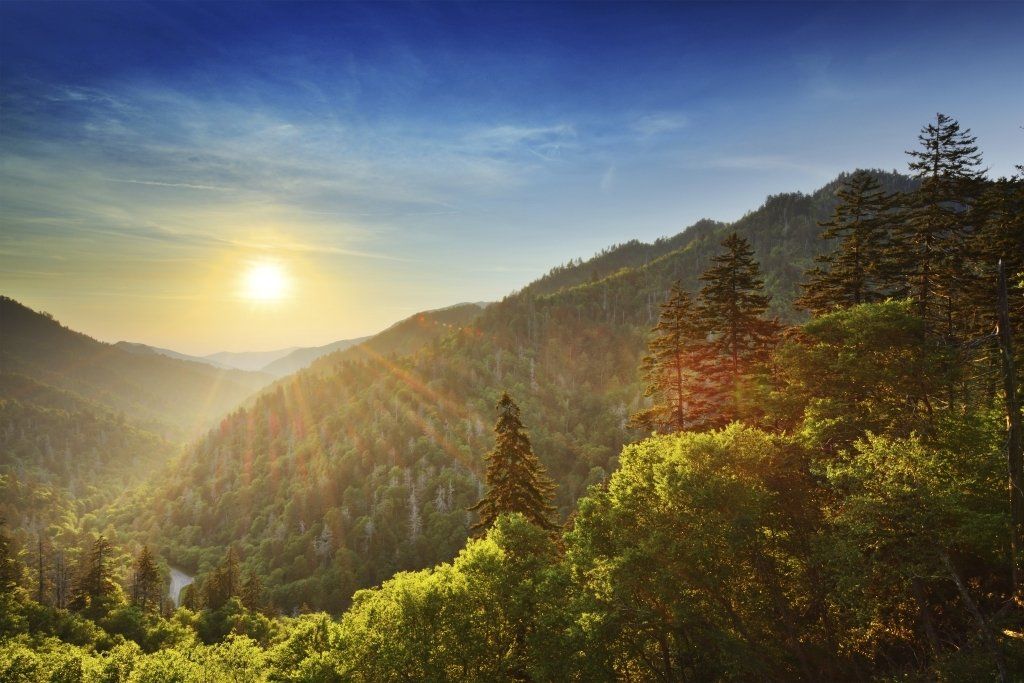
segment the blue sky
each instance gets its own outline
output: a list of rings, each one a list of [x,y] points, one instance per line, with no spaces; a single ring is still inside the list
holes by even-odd
[[[859,167],[904,168],[920,126],[938,111],[955,116],[977,134],[992,174],[1005,174],[1024,158],[1024,3],[485,4],[6,3],[0,6],[0,290],[104,340],[132,339],[193,352],[311,344],[370,333],[420,309],[502,297],[558,264],[624,240],[673,234],[701,217],[734,220],[775,192],[816,189],[842,171]],[[243,301],[234,285],[255,262],[278,262],[293,284],[288,297],[271,305]]]

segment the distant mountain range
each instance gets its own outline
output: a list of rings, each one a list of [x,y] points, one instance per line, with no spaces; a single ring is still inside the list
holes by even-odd
[[[465,323],[489,305],[487,301],[458,304],[440,309],[420,312],[393,325],[377,335],[341,340],[317,347],[296,347],[260,352],[220,352],[203,356],[192,356],[163,348],[125,341],[117,342],[115,346],[136,354],[157,354],[181,360],[203,363],[222,369],[234,369],[261,373],[276,378],[281,378],[308,367],[321,358],[328,357],[327,366],[339,360],[351,360],[368,353],[405,355],[417,349],[424,343]],[[355,355],[336,356],[336,354],[353,348]]]
[[[153,354],[160,355],[181,360],[207,364],[222,369],[227,369],[258,370],[261,368],[246,368],[234,365],[219,362],[208,357],[193,356],[168,349],[152,346],[140,343],[124,341],[119,341],[113,345],[117,347],[129,352],[142,355]]]
[[[184,357],[172,357],[165,354],[141,352],[139,347],[107,344],[65,327],[48,315],[31,309],[10,298],[0,296],[0,374],[24,375],[40,385],[65,390],[115,413],[121,413],[135,424],[175,439],[198,433],[219,417],[274,379],[270,375],[216,367]],[[32,396],[18,396],[19,400],[33,401]]]
[[[283,349],[264,351],[240,352],[220,352],[201,357],[203,361],[238,369],[253,371],[260,371],[269,364],[286,356],[294,351],[299,350],[299,347],[290,347]]]
[[[156,354],[176,359],[207,364],[220,369],[232,369],[265,374],[273,378],[280,378],[306,367],[322,356],[352,347],[370,339],[371,335],[354,339],[341,340],[317,347],[291,347],[269,351],[251,352],[219,352],[203,356],[194,356],[167,349],[144,344],[124,341],[117,342],[115,346],[136,354]]]

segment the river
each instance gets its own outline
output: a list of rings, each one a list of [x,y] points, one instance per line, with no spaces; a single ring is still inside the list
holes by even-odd
[[[181,591],[187,586],[194,582],[194,577],[172,566],[170,566],[170,573],[169,596],[175,607],[179,606],[179,600]]]

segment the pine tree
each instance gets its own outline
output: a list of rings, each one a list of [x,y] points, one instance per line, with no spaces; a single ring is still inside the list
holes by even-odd
[[[4,527],[4,520],[0,518],[0,595],[10,595],[15,592],[21,577],[21,565],[14,549],[11,537],[6,534]]]
[[[897,294],[891,265],[887,258],[887,250],[892,197],[883,191],[876,178],[867,171],[856,171],[837,191],[839,202],[830,220],[819,224],[824,228],[820,238],[839,242],[832,252],[817,257],[818,266],[808,271],[803,294],[795,303],[818,315],[834,309],[884,300],[888,296]]]
[[[214,610],[218,609],[228,602],[231,598],[239,594],[240,582],[239,563],[234,547],[230,547],[221,563],[213,572],[206,582],[205,591],[205,599],[207,607]]]
[[[92,547],[81,564],[76,584],[73,588],[69,606],[72,610],[97,614],[104,610],[112,598],[116,596],[118,589],[113,579],[110,562],[113,551],[111,543],[101,534],[94,542]]]
[[[46,604],[52,587],[48,570],[48,550],[47,545],[41,532],[37,536],[37,548],[35,565],[36,573],[36,602],[40,604]]]
[[[245,608],[251,611],[261,611],[263,608],[263,588],[260,580],[257,574],[253,573],[249,573],[241,586],[240,598],[242,603]]]
[[[765,294],[759,265],[747,240],[733,233],[722,242],[726,252],[712,258],[713,264],[700,278],[705,284],[700,293],[700,310],[711,339],[712,348],[724,363],[720,373],[723,386],[732,396],[730,413],[721,416],[726,419],[735,418],[739,411],[739,394],[744,377],[749,373],[752,364],[765,358],[779,329],[778,322],[764,318],[771,298]]]
[[[716,391],[714,353],[707,339],[708,333],[703,319],[688,293],[677,283],[672,286],[668,299],[662,304],[659,321],[652,331],[653,335],[648,344],[649,355],[644,358],[641,371],[647,385],[644,396],[654,397],[654,405],[631,416],[631,424],[636,427],[664,432],[674,432],[710,426],[716,422],[715,416],[720,414],[720,397]]]
[[[132,594],[132,602],[143,609],[158,609],[162,592],[160,574],[155,561],[147,545],[143,547],[135,562],[133,569]]]
[[[1007,275],[1009,311],[1014,330],[1024,329],[1024,177],[1000,178],[988,184],[978,201],[977,208],[979,228],[972,238],[971,252],[976,265],[967,283],[974,309],[984,316],[974,331],[973,337],[983,336],[991,332],[995,323],[992,302],[996,298],[997,278],[992,275],[997,271],[997,265],[1002,260]]]
[[[939,113],[935,121],[924,126],[919,136],[920,149],[906,152],[912,157],[909,168],[921,182],[919,189],[908,196],[890,253],[902,257],[900,265],[907,279],[909,292],[916,302],[919,316],[929,324],[929,329],[955,340],[960,327],[971,324],[972,312],[964,294],[965,284],[969,276],[964,267],[968,257],[967,245],[972,230],[971,213],[983,174],[976,139],[967,128],[962,130],[956,120]]]
[[[551,503],[556,486],[534,453],[521,421],[519,408],[507,393],[503,394],[496,407],[498,416],[495,427],[495,446],[485,457],[487,462],[486,475],[487,492],[470,510],[478,513],[481,519],[471,528],[474,533],[481,534],[491,526],[500,515],[508,513],[521,513],[528,521],[546,530],[554,530],[556,526],[552,519],[555,509]]]

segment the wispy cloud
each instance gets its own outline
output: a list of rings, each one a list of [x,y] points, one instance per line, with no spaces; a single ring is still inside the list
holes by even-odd
[[[471,155],[484,155],[525,153],[546,162],[554,160],[563,151],[575,145],[578,133],[573,125],[563,123],[545,126],[500,125],[473,131],[466,136],[464,150]]]
[[[690,125],[689,117],[680,113],[657,113],[643,116],[635,120],[631,126],[632,130],[643,137],[652,137],[682,130]]]
[[[616,165],[610,165],[602,175],[599,185],[602,191],[606,192],[610,190],[615,182],[616,174]]]
[[[200,190],[219,191],[230,191],[234,188],[200,184],[177,182],[168,182],[111,178],[105,178],[105,180],[112,182],[151,186]]]

